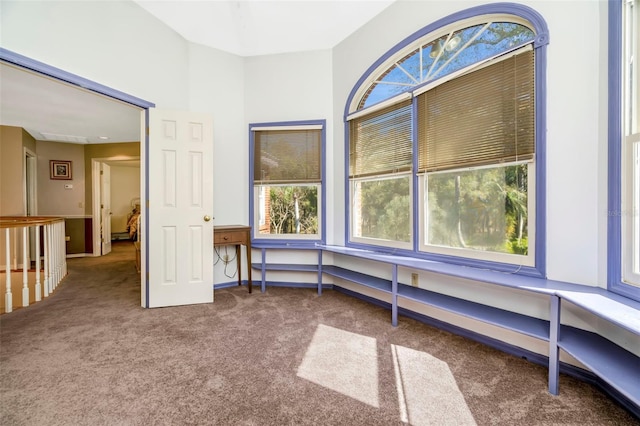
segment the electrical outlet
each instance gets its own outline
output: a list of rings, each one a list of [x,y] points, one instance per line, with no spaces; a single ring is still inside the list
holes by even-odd
[[[419,277],[417,273],[412,273],[411,276],[411,285],[415,287],[418,287],[419,279]]]

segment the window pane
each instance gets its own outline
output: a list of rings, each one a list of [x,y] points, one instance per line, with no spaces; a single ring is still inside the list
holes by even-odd
[[[269,131],[255,131],[254,178],[255,182],[287,183],[310,182],[319,182],[321,178],[321,143],[322,135],[320,130],[269,130]]]
[[[381,239],[394,241],[411,242],[411,227],[410,176],[406,175],[401,177],[371,180],[354,181],[352,198],[353,236],[357,237]]]
[[[640,117],[640,86],[638,82],[638,54],[640,50],[639,32],[640,10],[640,2],[636,1],[625,2],[623,29],[623,76],[622,81],[623,97],[623,136],[621,142],[621,180],[622,184],[621,199],[621,257],[622,281],[628,285],[640,286],[640,133],[639,129]]]
[[[412,146],[411,133],[412,105],[410,100],[350,121],[350,177],[359,177],[393,173],[410,170],[412,163]]]
[[[634,259],[633,264],[633,272],[635,276],[634,284],[640,285],[640,203],[640,142],[636,142],[633,151],[634,151],[633,160],[634,166],[632,188],[633,198],[632,200],[633,206],[631,214],[633,224],[632,227],[633,231],[632,244],[632,255]]]
[[[528,252],[527,163],[512,166],[429,174],[427,178],[428,198],[425,208],[428,212],[427,225],[426,244],[495,252],[526,255]]]
[[[631,158],[629,162],[632,169],[628,175],[628,183],[622,187],[629,187],[628,198],[629,203],[623,203],[622,215],[623,235],[623,280],[627,283],[633,285],[640,286],[640,142],[636,142],[632,144],[631,153]]]
[[[428,78],[431,79],[439,78],[452,72],[496,55],[533,40],[535,36],[530,29],[516,23],[500,22],[494,22],[486,28],[481,29],[477,35],[474,30],[478,27],[473,27],[454,35],[442,51],[441,64],[446,64]],[[462,53],[458,54],[456,48],[450,48],[451,42],[460,47],[467,46]],[[446,39],[440,41],[442,45]]]
[[[314,185],[307,186],[261,186],[254,188],[259,194],[259,202],[266,204],[257,207],[260,212],[265,211],[264,225],[260,226],[259,233],[263,235],[292,234],[318,234],[318,186]],[[260,197],[260,191],[264,191],[265,197]]]
[[[505,22],[497,22],[489,23],[485,22],[467,28],[456,30],[435,40],[430,40],[421,47],[410,52],[398,60],[389,68],[381,72],[364,94],[360,101],[357,110],[365,108],[390,98],[398,94],[412,89],[428,81],[432,81],[473,64],[511,50],[534,40],[535,34],[528,28],[520,24]]]
[[[528,160],[533,158],[535,149],[534,55],[531,50],[505,59],[440,85],[418,96],[418,132],[419,170],[428,172]]]

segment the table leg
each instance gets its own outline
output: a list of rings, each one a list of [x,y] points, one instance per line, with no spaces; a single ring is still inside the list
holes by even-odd
[[[251,245],[248,241],[246,247],[247,251],[247,255],[248,275],[248,288],[250,294],[252,291],[252,273],[251,252]]]
[[[237,264],[238,280],[238,284],[240,287],[241,283],[241,273],[242,269],[241,254],[241,245],[238,244],[235,246],[236,250],[236,260]]]

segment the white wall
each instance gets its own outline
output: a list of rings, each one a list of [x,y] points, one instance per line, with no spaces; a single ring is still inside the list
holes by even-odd
[[[326,177],[328,192],[326,225],[329,231],[327,235],[329,242],[333,242],[331,230],[335,225],[335,210],[330,190],[335,186],[334,165],[331,160],[335,146],[332,120],[334,113],[331,97],[333,80],[332,69],[332,53],[328,50],[261,56],[245,58],[245,126],[244,143],[248,146],[248,123],[280,122],[323,119],[327,120],[326,143],[327,152]]]
[[[213,190],[214,204],[214,225],[248,224],[248,197],[247,193],[248,177],[248,147],[244,123],[244,70],[242,58],[228,53],[194,44],[189,44],[190,65],[189,70],[189,108],[193,111],[211,113],[214,119],[214,150],[213,154],[214,168]],[[214,283],[225,283],[236,280],[226,276],[224,264],[220,262],[214,266]],[[243,249],[243,266],[242,277],[247,277],[248,267]],[[235,261],[227,267],[229,275],[238,268]]]
[[[246,193],[248,183],[248,145],[244,123],[244,70],[242,58],[228,53],[198,45],[189,44],[190,65],[189,70],[189,109],[193,111],[211,113],[214,119],[214,173],[217,178],[214,179],[214,216],[216,225],[248,224],[248,198],[236,195]]]
[[[547,272],[548,278],[596,286],[607,287],[603,279],[606,266],[602,246],[607,238],[601,234],[606,230],[606,187],[601,181],[606,175],[606,125],[606,110],[600,105],[606,102],[606,8],[598,1],[570,1],[566,2],[522,1],[540,13],[548,24],[550,36],[548,49],[547,110]],[[388,8],[333,50],[334,74],[333,82],[335,161],[336,167],[344,163],[344,151],[338,148],[344,145],[343,111],[350,91],[369,66],[407,36],[438,19],[469,7],[487,3],[475,1],[431,1],[427,2],[399,1]],[[333,189],[337,211],[344,208],[344,189],[340,178]],[[336,239],[343,238],[343,229],[336,228]]]
[[[187,43],[184,39],[134,3],[127,1],[4,1],[0,2],[0,40],[4,48],[154,103],[160,107],[182,109],[188,108],[188,60]]]

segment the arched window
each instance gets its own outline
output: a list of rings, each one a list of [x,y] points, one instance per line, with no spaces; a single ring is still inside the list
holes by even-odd
[[[387,69],[387,62],[380,68],[386,68],[365,90],[365,94],[360,98],[357,109],[363,109],[424,84],[431,82],[478,64],[532,42],[535,36],[532,30],[524,25],[513,22],[494,22],[488,21],[460,29],[454,29],[434,40],[432,35],[420,40],[417,48],[411,46],[408,54],[400,53],[401,58],[397,59]]]
[[[452,15],[426,27],[389,52],[369,68],[351,92],[345,111],[348,124],[348,245],[398,251],[415,256],[475,265],[491,262],[494,268],[505,269],[517,265],[518,271],[544,275],[543,242],[544,217],[536,213],[544,203],[544,194],[537,191],[544,177],[544,159],[538,153],[544,145],[543,119],[544,49],[547,39],[546,27],[538,14],[526,7],[501,3],[474,8]]]

